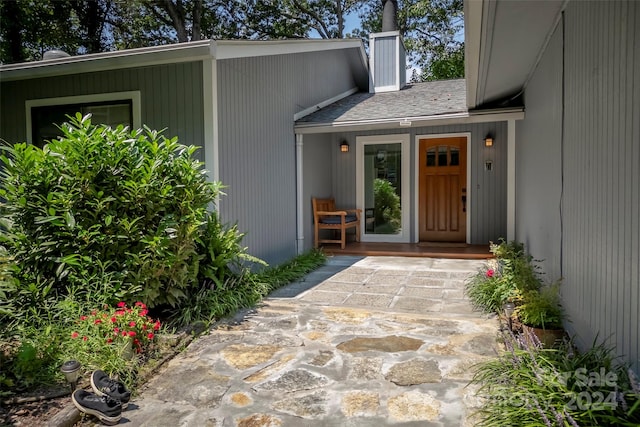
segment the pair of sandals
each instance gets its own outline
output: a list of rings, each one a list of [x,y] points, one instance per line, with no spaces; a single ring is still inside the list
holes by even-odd
[[[94,370],[91,375],[91,384],[93,392],[80,389],[73,392],[72,396],[72,400],[74,404],[81,412],[95,416],[104,424],[109,425],[115,425],[120,422],[122,411],[126,409],[130,400],[131,394],[122,382],[111,378],[104,372],[100,370]]]

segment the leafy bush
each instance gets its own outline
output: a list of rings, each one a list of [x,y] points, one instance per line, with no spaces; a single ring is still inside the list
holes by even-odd
[[[245,268],[242,274],[232,275],[225,275],[224,281],[216,280],[203,281],[204,286],[190,297],[189,302],[173,313],[172,320],[175,324],[180,326],[202,321],[208,324],[234,312],[239,309],[253,306],[271,291],[300,278],[311,271],[317,268],[325,262],[326,256],[320,251],[315,250],[301,255],[276,267],[268,268],[256,274]]]
[[[384,179],[376,178],[374,181],[374,215],[377,233],[396,233],[401,225],[401,216],[400,199],[393,186],[390,182]]]
[[[474,307],[485,312],[500,312],[504,304],[509,301],[514,302],[520,302],[524,294],[536,291],[542,286],[541,275],[538,267],[531,256],[526,253],[522,244],[514,241],[510,242],[501,239],[499,244],[491,243],[490,248],[496,259],[495,266],[491,267],[486,266],[482,269],[465,284],[465,291]]]
[[[640,389],[634,374],[628,367],[612,357],[612,351],[603,344],[596,345],[584,352],[577,352],[570,342],[558,348],[543,349],[535,341],[517,338],[510,334],[504,337],[507,350],[497,358],[478,365],[472,383],[479,386],[479,395],[485,404],[478,411],[479,420],[476,425],[482,427],[500,427],[509,425],[546,426],[637,426],[640,422]]]
[[[564,313],[560,303],[559,284],[555,284],[541,287],[539,290],[531,290],[524,293],[521,303],[517,306],[516,312],[519,319],[525,325],[538,328],[544,328],[557,329],[562,328]]]
[[[47,143],[43,149],[23,143],[4,148],[7,154],[0,157],[4,167],[1,174],[3,185],[0,194],[6,201],[3,211],[13,222],[12,232],[15,237],[7,248],[20,268],[17,275],[21,288],[17,292],[24,295],[21,305],[41,306],[48,297],[59,299],[70,293],[87,301],[99,299],[106,303],[141,299],[151,306],[159,304],[175,305],[186,297],[188,288],[196,284],[199,262],[196,240],[208,206],[219,195],[220,185],[207,182],[200,162],[192,158],[197,147],[180,145],[176,138],[168,139],[158,132],[148,129],[129,132],[121,126],[115,129],[91,125],[90,115],[83,117],[78,114],[69,123],[61,126],[63,138]]]

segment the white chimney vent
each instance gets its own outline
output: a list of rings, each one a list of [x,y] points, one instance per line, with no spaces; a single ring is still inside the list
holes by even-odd
[[[397,91],[406,86],[406,52],[397,25],[397,1],[393,0],[385,0],[383,3],[383,23],[382,32],[370,34],[369,38],[370,60],[370,84],[369,93]]]

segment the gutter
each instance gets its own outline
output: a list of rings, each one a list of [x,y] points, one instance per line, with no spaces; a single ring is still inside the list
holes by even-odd
[[[440,125],[459,124],[482,123],[513,120],[520,120],[524,119],[524,108],[508,108],[510,109],[486,110],[454,113],[430,116],[399,117],[391,118],[362,120],[340,121],[321,123],[299,123],[294,126],[295,132],[301,134],[334,133],[336,132],[359,131],[385,129],[406,129]]]

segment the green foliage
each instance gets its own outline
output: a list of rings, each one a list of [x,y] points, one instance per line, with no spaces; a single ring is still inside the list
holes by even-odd
[[[59,330],[52,326],[40,327],[38,328],[23,326],[13,330],[13,334],[6,336],[0,344],[0,384],[4,383],[7,389],[21,391],[37,385],[54,383],[59,374],[57,362],[61,351],[59,336]]]
[[[374,206],[376,230],[377,233],[387,233],[392,234],[397,232],[401,225],[401,217],[400,198],[396,192],[395,188],[388,180],[377,178],[374,181]]]
[[[465,286],[465,292],[470,299],[474,307],[485,312],[500,312],[504,304],[508,301],[518,303],[522,300],[522,296],[527,293],[537,292],[542,286],[539,268],[530,255],[526,253],[523,244],[515,241],[507,242],[502,238],[498,244],[491,243],[490,248],[496,259],[495,267],[486,266],[467,282]]]
[[[546,426],[556,425],[605,426],[637,426],[640,421],[640,391],[633,372],[612,357],[612,351],[603,344],[596,345],[584,352],[577,352],[571,342],[557,348],[544,349],[528,340],[519,340],[513,335],[504,336],[507,351],[496,358],[478,365],[472,383],[479,386],[478,396],[483,399],[484,404],[478,412],[480,419],[476,424],[481,427],[500,427],[509,425]]]
[[[175,312],[171,320],[177,326],[187,325],[202,321],[209,324],[240,309],[253,306],[271,291],[286,284],[298,279],[323,264],[327,258],[322,252],[316,250],[300,255],[289,261],[278,266],[266,269],[258,273],[252,273],[245,267],[240,274],[224,274],[224,282],[219,276],[216,281],[211,280],[203,282],[204,286],[191,296],[188,303]]]
[[[39,306],[48,298],[63,299],[64,295],[73,294],[88,301],[101,294],[105,302],[141,300],[150,305],[163,304],[175,305],[186,296],[188,287],[193,285],[198,274],[199,258],[196,243],[208,204],[214,200],[219,192],[219,185],[207,182],[200,163],[192,158],[196,148],[179,145],[176,138],[168,139],[158,132],[148,129],[129,132],[121,126],[115,129],[91,125],[90,116],[77,116],[60,128],[65,135],[59,140],[49,142],[43,149],[22,143],[5,149],[8,155],[1,156],[3,185],[0,195],[6,199],[5,212],[13,222],[12,232],[15,237],[7,249],[20,268],[17,276],[21,285],[22,305]]]
[[[560,302],[559,285],[560,284],[556,283],[551,285],[541,287],[539,290],[529,290],[523,294],[521,303],[517,307],[516,312],[519,319],[524,324],[532,327],[541,328],[557,329],[562,328],[562,324],[564,316],[562,307]]]
[[[196,241],[198,253],[202,255],[201,265],[198,276],[198,282],[214,289],[222,287],[229,278],[234,277],[243,272],[247,263],[256,264],[266,266],[265,262],[247,253],[247,248],[242,246],[241,242],[245,234],[238,231],[237,223],[230,227],[223,225],[216,213],[206,215],[206,220]]]

